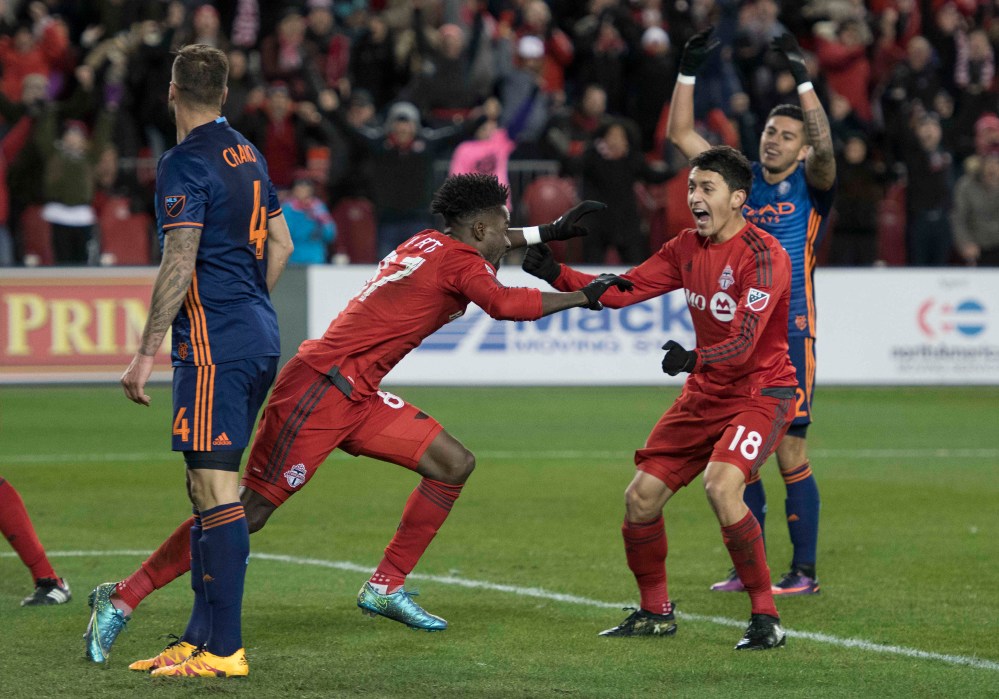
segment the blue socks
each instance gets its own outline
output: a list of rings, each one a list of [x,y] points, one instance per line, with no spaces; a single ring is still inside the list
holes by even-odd
[[[781,473],[786,485],[787,496],[785,506],[790,537],[793,547],[792,568],[802,569],[813,577],[817,553],[817,543],[820,500],[818,488],[808,461],[792,471]]]
[[[205,645],[208,651],[222,657],[231,655],[242,647],[241,624],[241,612],[245,575],[249,552],[249,532],[242,505],[237,501],[203,511],[192,530],[192,587],[195,592],[195,602],[188,628],[182,639],[195,645]]]

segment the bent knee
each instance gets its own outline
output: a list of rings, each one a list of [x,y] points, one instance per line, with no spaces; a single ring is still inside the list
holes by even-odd
[[[630,485],[625,492],[625,502],[627,519],[632,522],[645,522],[653,520],[661,514],[663,508],[659,504],[660,498],[644,492],[640,489]]]
[[[457,484],[464,483],[475,469],[476,461],[474,454],[466,449],[462,449],[461,453],[447,463],[441,465],[441,476],[438,480],[451,484]]]

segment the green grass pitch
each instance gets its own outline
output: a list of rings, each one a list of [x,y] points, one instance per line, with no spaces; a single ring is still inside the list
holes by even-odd
[[[682,613],[678,636],[665,639],[602,639],[596,633],[619,622],[638,597],[619,539],[624,487],[633,475],[632,453],[677,392],[670,388],[400,388],[396,392],[432,414],[477,455],[477,469],[447,522],[409,581],[424,606],[450,620],[446,633],[417,633],[389,620],[362,617],[353,598],[391,536],[416,475],[394,466],[335,453],[312,482],[252,537],[243,618],[251,674],[241,680],[157,680],[126,670],[128,662],[160,651],[167,633],[182,633],[189,609],[188,575],[147,599],[115,646],[107,668],[85,662],[81,637],[88,618],[87,594],[95,584],[127,575],[188,513],[181,460],[169,452],[169,389],[155,386],[150,409],[130,404],[117,388],[82,386],[0,389],[0,473],[20,491],[57,570],[73,585],[73,602],[53,608],[19,608],[32,582],[8,547],[0,547],[0,697],[154,697],[167,696],[338,697],[978,697],[999,695],[999,427],[999,388],[819,389],[810,439],[812,461],[822,495],[819,573],[824,590],[818,597],[777,600],[789,637],[787,648],[765,654],[732,651],[749,615],[745,595],[710,593],[708,587],[728,570],[729,560],[699,483],[678,494],[667,508],[669,588]],[[779,576],[791,557],[783,515],[783,485],[772,460],[763,471],[771,508],[767,531],[771,572]]]

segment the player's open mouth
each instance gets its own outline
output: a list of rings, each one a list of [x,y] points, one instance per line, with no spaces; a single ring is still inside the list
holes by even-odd
[[[700,225],[706,225],[710,220],[710,214],[706,210],[697,208],[692,209],[692,213],[699,226]]]

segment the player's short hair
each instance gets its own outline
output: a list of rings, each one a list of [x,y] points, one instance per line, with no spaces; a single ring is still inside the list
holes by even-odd
[[[216,48],[202,44],[191,44],[183,47],[177,51],[173,66],[173,80],[175,88],[179,92],[181,101],[193,105],[212,108],[220,108],[226,86],[229,67],[226,53]]]
[[[739,151],[729,146],[723,145],[718,145],[705,150],[690,160],[690,167],[715,172],[719,174],[731,191],[744,190],[748,199],[752,186],[752,168],[747,158]]]
[[[802,123],[802,136],[805,142],[808,143],[808,136],[807,131],[804,127],[804,113],[800,106],[792,104],[779,104],[771,109],[767,117],[767,121],[772,118],[778,116],[787,117],[798,121]]]
[[[453,175],[447,178],[434,195],[431,207],[433,213],[440,214],[448,225],[464,220],[481,211],[492,209],[506,205],[510,189],[500,182],[496,176],[490,174],[472,173]]]

